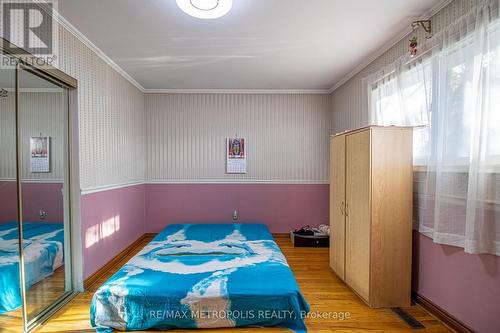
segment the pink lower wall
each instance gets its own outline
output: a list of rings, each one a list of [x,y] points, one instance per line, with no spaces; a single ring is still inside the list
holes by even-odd
[[[22,183],[23,213],[23,220],[32,222],[41,221],[39,212],[42,210],[48,214],[45,221],[52,222],[63,222],[63,210],[64,204],[63,200],[62,187],[61,183]],[[15,220],[17,220],[17,199],[16,182],[12,181],[0,181],[0,223]]]
[[[145,210],[145,185],[137,185],[127,187],[83,195],[81,198],[81,215],[83,258],[83,271],[84,279],[88,277],[108,262],[116,255],[137,239],[144,234]]]
[[[10,221],[17,220],[17,201],[16,182],[8,181],[0,181],[0,223],[2,223]]]
[[[271,232],[280,233],[288,232],[293,228],[309,224],[310,225],[329,224],[329,185],[318,184],[159,184],[148,184],[146,192],[146,232],[158,232],[170,223],[205,222],[232,222],[232,214],[235,209],[239,211],[240,217],[239,222],[261,222],[267,224]]]
[[[495,333],[500,331],[500,257],[492,255],[471,255],[464,252],[462,248],[436,244],[429,238],[419,233],[414,230],[413,241],[413,290],[434,303],[476,331],[483,333]]]

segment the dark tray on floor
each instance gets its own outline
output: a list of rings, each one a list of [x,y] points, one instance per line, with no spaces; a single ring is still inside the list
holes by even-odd
[[[314,235],[302,235],[294,234],[292,231],[291,235],[291,239],[294,246],[295,247],[329,247],[329,236],[327,235],[320,235],[322,236],[317,235],[313,236]]]

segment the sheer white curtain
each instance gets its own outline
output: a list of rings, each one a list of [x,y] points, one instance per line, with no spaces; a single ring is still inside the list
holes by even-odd
[[[481,1],[471,12],[436,35],[423,46],[423,54],[417,59],[402,58],[393,65],[365,79],[367,104],[372,124],[416,126],[414,133],[415,205],[414,218],[421,233],[433,238],[435,242],[463,247],[467,253],[488,253],[500,255],[500,23],[498,19],[498,0]]]
[[[385,126],[393,125],[402,126],[415,126],[414,133],[414,159],[416,164],[425,165],[428,157],[430,134],[431,108],[432,96],[431,63],[429,59],[420,59],[410,64],[405,64],[406,58],[391,66],[387,75],[385,70],[375,74],[370,79],[373,83],[369,85],[368,104],[370,111],[370,123]]]

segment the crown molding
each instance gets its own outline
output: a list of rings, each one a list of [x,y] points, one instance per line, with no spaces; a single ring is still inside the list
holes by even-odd
[[[365,59],[357,66],[346,75],[335,83],[330,89],[298,89],[294,90],[280,89],[188,89],[146,89],[138,82],[117,64],[81,32],[62,16],[58,11],[54,10],[54,19],[63,27],[89,48],[111,67],[143,93],[154,94],[168,93],[173,94],[206,93],[233,94],[327,94],[331,94],[360,72],[370,64],[385,53],[409,34],[413,31],[409,24],[415,20],[425,20],[431,18],[454,0],[442,0],[421,16],[408,19],[408,28],[401,31],[387,42],[374,53]]]
[[[144,93],[146,89],[117,64],[98,47],[92,42],[81,32],[62,16],[58,11],[54,9],[53,12],[53,18],[64,28],[90,49],[96,54],[105,62],[117,72],[125,79],[133,85],[139,90]]]
[[[280,89],[145,89],[144,93],[149,94],[204,94],[202,93],[211,94],[276,94],[330,94],[329,90],[313,89],[298,89],[294,90]]]
[[[373,54],[367,57],[357,66],[342,78],[338,81],[329,89],[329,93],[332,93],[358,74],[375,60],[380,57],[393,47],[413,31],[410,25],[412,21],[421,20],[426,20],[431,18],[448,5],[455,0],[442,0],[434,6],[419,17],[408,18],[408,27],[402,30],[374,52]]]

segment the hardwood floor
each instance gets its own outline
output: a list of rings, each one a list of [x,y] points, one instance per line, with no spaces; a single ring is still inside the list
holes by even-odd
[[[312,313],[325,312],[350,313],[350,318],[343,320],[332,318],[328,319],[312,318],[305,319],[309,332],[321,333],[334,331],[343,332],[378,331],[383,332],[410,332],[414,331],[399,317],[389,309],[370,309],[342,282],[329,270],[329,259],[328,248],[294,248],[288,238],[282,237],[275,238],[284,253],[295,275],[301,289],[311,307]],[[142,241],[133,252],[114,266],[107,275],[97,280],[86,292],[79,295],[62,309],[50,320],[35,331],[52,333],[75,332],[96,332],[90,327],[89,314],[89,307],[92,296],[96,289],[111,275],[150,241],[150,238]],[[418,332],[451,332],[443,324],[431,316],[420,307],[415,305],[404,309],[424,325],[425,329],[419,329]],[[209,333],[220,332],[276,332],[280,331],[289,332],[288,330],[277,328],[237,328],[239,329],[181,330],[172,330],[171,332]]]
[[[65,274],[64,265],[54,271],[54,274],[37,283],[26,292],[26,299],[28,316],[30,320],[53,303],[65,293]]]
[[[22,330],[22,315],[21,310],[15,310],[0,315],[0,332],[3,333],[8,333],[21,332]]]
[[[64,280],[65,273],[64,266],[61,266],[50,276],[32,286],[27,292],[26,296],[28,313],[28,317],[31,318],[35,316],[50,305],[62,295],[65,287]],[[4,314],[0,315],[0,333],[15,332],[17,333],[22,331],[22,313],[21,308]]]

